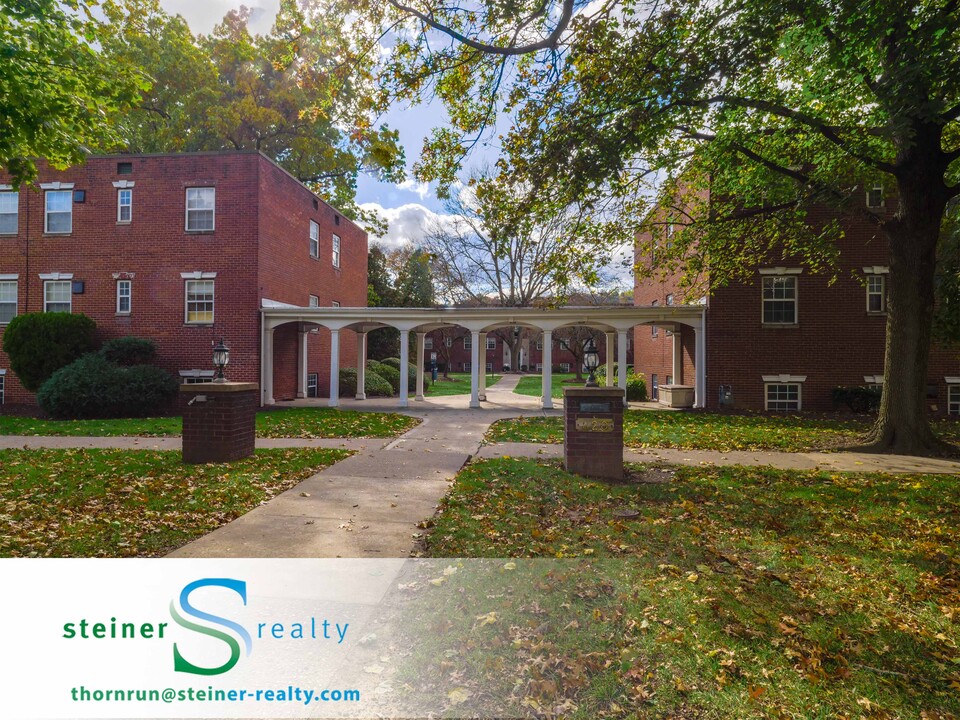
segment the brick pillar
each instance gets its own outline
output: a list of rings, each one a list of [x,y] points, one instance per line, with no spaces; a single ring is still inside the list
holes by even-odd
[[[183,435],[182,448],[183,462],[193,464],[227,462],[238,460],[252,455],[255,449],[255,426],[258,403],[258,384],[240,382],[212,383],[181,385],[180,401],[183,414]]]
[[[617,480],[622,480],[624,459],[623,426],[624,394],[620,388],[600,388],[566,387],[564,391],[564,460],[566,469],[570,472],[586,476]]]

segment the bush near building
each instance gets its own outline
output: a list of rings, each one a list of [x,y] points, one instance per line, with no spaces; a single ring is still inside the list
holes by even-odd
[[[3,350],[9,357],[10,367],[27,390],[35,392],[58,370],[68,365],[95,347],[94,336],[96,325],[92,319],[81,313],[50,312],[46,313],[28,313],[12,318],[3,335]]]
[[[367,370],[365,374],[364,392],[370,397],[377,396],[390,397],[393,393],[390,383],[375,372]],[[339,396],[355,396],[357,391],[357,371],[353,368],[341,368],[339,374]]]

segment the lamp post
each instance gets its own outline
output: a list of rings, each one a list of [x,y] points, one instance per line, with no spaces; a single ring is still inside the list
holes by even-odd
[[[584,352],[583,361],[586,368],[589,372],[589,376],[587,381],[585,387],[592,388],[599,387],[595,377],[595,372],[599,363],[599,355],[592,338],[588,342]]]
[[[213,347],[213,363],[216,369],[216,374],[213,382],[220,383],[228,382],[224,375],[224,368],[229,364],[229,348],[224,344],[224,340],[221,336],[220,342]]]

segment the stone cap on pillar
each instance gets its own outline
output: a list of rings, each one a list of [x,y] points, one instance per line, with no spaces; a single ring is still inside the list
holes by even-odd
[[[228,381],[223,383],[211,382],[186,384],[180,385],[180,392],[192,393],[193,392],[201,392],[206,394],[219,393],[231,393],[247,391],[257,391],[259,387],[258,383],[242,382],[232,382]]]

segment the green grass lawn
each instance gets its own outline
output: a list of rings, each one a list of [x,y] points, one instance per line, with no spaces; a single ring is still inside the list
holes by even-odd
[[[113,557],[162,555],[233,520],[322,469],[348,456],[350,452],[332,449],[260,450],[251,458],[229,464],[183,465],[179,452],[78,449],[16,450],[0,450],[0,557]]]
[[[739,450],[773,450],[793,452],[830,448],[855,442],[859,436],[869,428],[869,422],[864,420],[827,420],[793,416],[725,415],[699,412],[651,411],[626,410],[624,418],[624,443],[631,448],[658,447],[726,451]],[[491,442],[563,443],[562,418],[545,418],[522,418],[499,421],[492,426],[486,437]],[[951,420],[934,422],[934,428],[945,441],[960,443],[960,423]]]
[[[431,384],[425,395],[429,397],[434,397],[467,394],[471,392],[471,373],[449,373],[450,380],[448,381],[443,379],[443,375],[439,373],[437,382]],[[502,375],[493,375],[487,374],[486,388],[489,388],[501,379]]]
[[[583,386],[586,381],[586,375],[582,381],[572,382],[576,376],[574,373],[556,373],[551,376],[551,393],[553,398],[562,398],[563,394],[563,388],[573,386]],[[515,393],[529,396],[540,397],[542,394],[542,375],[524,375],[520,380],[514,391]]]
[[[568,474],[555,464],[508,458],[473,462],[461,471],[440,509],[425,547],[428,557],[581,558],[547,574],[532,603],[496,580],[462,613],[474,629],[455,654],[438,655],[440,670],[454,676],[490,670],[492,682],[508,676],[526,708],[556,707],[563,700],[568,718],[954,718],[960,711],[960,491],[956,477],[796,472],[741,467],[656,469],[633,466],[635,483],[607,484]],[[419,612],[458,621],[453,608],[432,607],[427,593]],[[481,634],[476,623],[493,607],[499,610]],[[640,512],[636,519],[619,519],[614,512],[627,508]]]
[[[257,436],[264,437],[332,438],[395,437],[417,425],[420,421],[409,416],[393,413],[357,412],[326,408],[309,407],[305,408],[289,408],[260,412],[257,416]],[[178,417],[64,421],[11,416],[0,416],[0,434],[38,436],[179,436],[182,431],[182,419]]]

